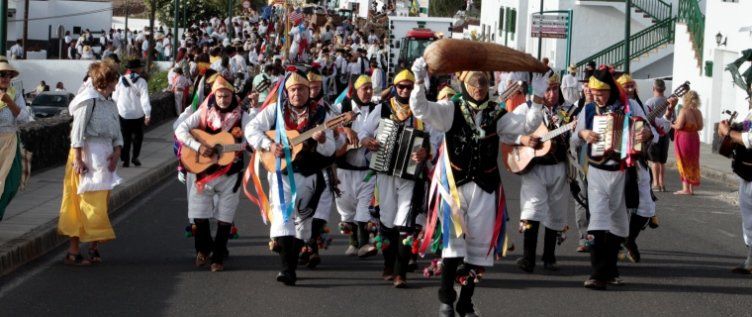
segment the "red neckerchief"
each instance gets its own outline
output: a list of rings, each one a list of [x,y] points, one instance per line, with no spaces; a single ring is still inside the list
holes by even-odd
[[[298,123],[294,121],[292,113],[290,109],[291,105],[285,107],[284,118],[285,124],[285,128],[289,130],[295,130],[299,132],[303,132],[302,130],[306,128],[308,125],[309,120],[311,116],[316,109],[317,104],[309,102],[307,108],[308,106],[307,112],[304,119]]]

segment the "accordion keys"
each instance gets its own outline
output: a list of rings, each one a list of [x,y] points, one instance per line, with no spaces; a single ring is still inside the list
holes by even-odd
[[[392,120],[382,118],[376,133],[376,138],[380,146],[379,150],[372,154],[369,168],[377,172],[402,178],[409,179],[415,179],[419,178],[423,163],[419,164],[411,160],[411,154],[422,147],[427,147],[428,137],[427,133],[401,125]]]

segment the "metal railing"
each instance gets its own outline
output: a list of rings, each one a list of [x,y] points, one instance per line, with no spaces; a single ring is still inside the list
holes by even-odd
[[[704,39],[705,19],[705,15],[700,11],[699,1],[695,0],[680,0],[678,6],[677,21],[685,23],[687,27],[695,54],[699,66],[703,58]]]
[[[640,31],[630,36],[630,46],[629,59],[632,60],[664,45],[673,43],[674,37],[674,28],[675,18],[669,18],[662,21]],[[577,70],[579,74],[583,74],[585,66],[589,60],[595,61],[597,65],[605,64],[606,65],[612,65],[617,68],[624,63],[624,41],[622,40],[582,60],[576,64]]]
[[[667,3],[662,0],[631,0],[631,6],[641,11],[647,15],[652,19],[654,23],[659,22],[672,17],[673,13],[672,3]],[[615,2],[624,3],[626,0],[577,0],[580,2]]]

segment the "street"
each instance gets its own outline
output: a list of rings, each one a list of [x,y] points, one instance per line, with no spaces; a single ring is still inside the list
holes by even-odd
[[[263,225],[257,209],[243,196],[236,220],[240,237],[229,242],[230,256],[224,272],[215,273],[194,267],[193,240],[182,236],[187,222],[185,187],[172,177],[129,206],[114,221],[117,239],[101,247],[104,264],[90,267],[71,267],[61,264],[67,244],[0,280],[0,316],[402,316],[436,316],[438,277],[426,279],[418,272],[408,275],[408,290],[399,290],[381,279],[382,255],[364,260],[343,256],[348,239],[336,232],[332,247],[322,251],[323,262],[316,271],[299,267],[297,287],[286,287],[274,280],[280,260],[268,250],[268,228]],[[581,286],[590,271],[589,255],[575,252],[577,236],[571,211],[569,238],[557,251],[560,272],[545,272],[539,260],[534,274],[523,273],[514,263],[522,248],[522,236],[516,232],[519,213],[519,177],[505,174],[503,178],[511,213],[510,238],[518,248],[487,273],[476,290],[474,299],[477,310],[484,316],[534,316],[545,315],[568,316],[749,316],[752,299],[752,277],[730,274],[730,269],[743,261],[744,249],[734,189],[705,178],[695,197],[671,195],[680,186],[676,172],[669,170],[666,176],[669,193],[658,193],[658,212],[661,222],[659,229],[645,229],[638,240],[642,254],[642,263],[620,262],[620,271],[626,285],[601,292],[586,289]],[[333,211],[329,227],[335,232],[339,216]],[[543,250],[540,234],[538,258]],[[427,266],[428,260],[423,259],[420,268]]]

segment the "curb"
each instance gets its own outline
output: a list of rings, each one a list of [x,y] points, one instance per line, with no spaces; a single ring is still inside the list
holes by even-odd
[[[739,183],[739,177],[732,172],[722,171],[702,165],[701,164],[700,171],[701,177],[710,179],[724,184],[732,187],[738,189]],[[677,170],[676,162],[674,158],[669,158],[666,163],[665,166],[673,170]],[[730,159],[729,161],[729,167],[730,165]]]
[[[0,246],[0,277],[7,275],[22,266],[44,255],[68,241],[67,237],[62,236],[57,233],[57,217],[47,223],[27,233]],[[127,204],[135,199],[141,194],[149,190],[173,174],[178,162],[172,157],[150,169],[150,170],[133,182],[119,187],[112,191],[109,203],[109,214],[112,219],[121,212]]]

